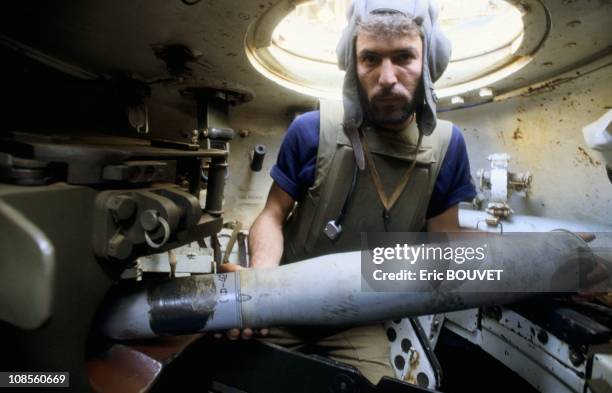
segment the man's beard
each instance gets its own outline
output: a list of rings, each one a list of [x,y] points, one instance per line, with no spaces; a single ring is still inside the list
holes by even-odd
[[[416,95],[412,101],[408,96],[398,95],[392,92],[381,92],[372,97],[372,100],[362,99],[362,105],[365,117],[369,122],[383,127],[388,126],[395,126],[400,125],[408,121],[415,112],[416,109],[414,103],[418,102],[419,92],[420,89],[417,89]],[[403,100],[397,107],[390,109],[385,109],[384,104],[378,100],[396,98]]]
[[[376,106],[369,102],[366,104],[365,111],[365,116],[368,121],[377,125],[383,126],[387,125],[391,126],[403,124],[414,114],[414,108],[411,102],[406,101],[403,105],[397,107],[391,110],[387,110],[376,108]]]

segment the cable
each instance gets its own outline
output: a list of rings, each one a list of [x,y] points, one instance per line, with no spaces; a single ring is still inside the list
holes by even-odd
[[[335,221],[338,225],[341,225],[345,217],[356,186],[356,179],[357,181],[358,168],[356,162],[353,169],[351,187],[348,193],[341,211],[340,214]]]

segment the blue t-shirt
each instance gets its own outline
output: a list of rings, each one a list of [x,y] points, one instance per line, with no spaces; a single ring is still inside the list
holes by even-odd
[[[320,111],[313,111],[304,114],[296,118],[289,127],[281,146],[277,160],[271,171],[271,176],[278,185],[293,198],[298,201],[302,199],[308,190],[314,183],[318,147],[319,141]],[[435,217],[460,202],[474,198],[476,191],[471,179],[469,163],[464,137],[457,126],[453,125],[452,134],[445,157],[439,172],[428,207],[427,218]]]

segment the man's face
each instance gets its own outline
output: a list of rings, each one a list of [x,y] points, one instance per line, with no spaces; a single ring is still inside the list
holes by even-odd
[[[405,127],[414,110],[415,98],[422,74],[422,41],[419,35],[404,35],[392,37],[384,37],[360,31],[356,39],[357,74],[363,96],[367,99],[366,116],[369,121],[387,128],[398,129]]]

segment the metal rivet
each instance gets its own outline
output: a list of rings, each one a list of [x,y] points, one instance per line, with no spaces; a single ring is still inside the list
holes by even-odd
[[[546,332],[547,331],[541,330],[538,333],[537,337],[539,341],[543,344],[546,344],[548,341],[548,336]]]

